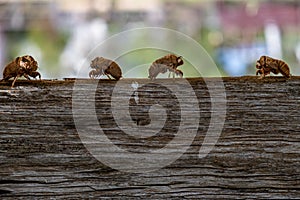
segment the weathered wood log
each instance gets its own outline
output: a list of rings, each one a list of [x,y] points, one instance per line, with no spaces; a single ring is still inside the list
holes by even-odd
[[[300,77],[293,77],[287,80],[282,77],[270,77],[260,80],[255,77],[222,78],[226,93],[226,118],[222,132],[213,150],[202,159],[198,155],[206,133],[210,125],[212,103],[206,83],[202,78],[193,78],[187,79],[195,92],[199,103],[200,117],[197,134],[189,148],[179,159],[161,169],[145,173],[129,173],[113,169],[97,160],[84,146],[75,126],[72,109],[72,99],[74,80],[70,79],[62,81],[29,81],[17,80],[15,89],[10,89],[11,82],[0,82],[0,197],[5,199],[26,198],[90,198],[94,197],[149,198],[224,198],[228,199],[235,198],[300,198]],[[175,85],[186,97],[187,102],[191,99],[189,93],[185,93],[181,79],[158,80],[139,89],[141,103],[138,107],[132,100],[128,101],[132,121],[142,127],[150,123],[149,112],[151,105],[159,103],[167,109],[167,119],[162,130],[153,137],[141,139],[123,134],[119,131],[111,109],[111,97],[116,81],[104,80],[81,80],[80,85],[99,84],[95,93],[95,108],[100,125],[109,139],[127,151],[140,152],[163,148],[176,134],[180,125],[180,106],[172,93],[159,85],[162,83]],[[137,79],[123,79],[120,84],[131,84],[134,80],[141,84],[150,82],[149,80]],[[82,102],[87,101],[83,90]],[[216,78],[208,78],[207,81],[214,82]]]

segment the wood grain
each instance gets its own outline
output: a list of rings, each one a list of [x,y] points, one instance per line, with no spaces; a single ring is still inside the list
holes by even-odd
[[[82,143],[75,127],[72,110],[72,95],[75,79],[32,81],[18,80],[14,89],[10,89],[10,82],[0,82],[0,197],[6,199],[29,198],[50,198],[61,199],[113,197],[118,198],[152,198],[156,199],[179,198],[215,199],[220,198],[230,199],[237,198],[293,199],[300,198],[300,77],[293,77],[287,80],[281,77],[268,77],[260,81],[255,77],[227,77],[222,79],[226,90],[226,119],[220,138],[212,151],[206,157],[199,159],[198,154],[204,138],[210,124],[212,107],[210,95],[206,82],[200,78],[187,79],[195,92],[199,103],[200,117],[198,131],[190,148],[177,160],[171,164],[158,170],[146,173],[127,173],[110,168],[94,158]],[[96,112],[101,126],[109,139],[127,151],[142,152],[161,148],[173,139],[180,125],[180,106],[172,93],[159,84],[173,84],[186,95],[187,102],[191,99],[180,79],[156,80],[153,84],[149,84],[149,80],[139,79],[124,79],[121,84],[130,84],[134,81],[148,84],[139,90],[142,105],[137,107],[133,102],[129,101],[130,112],[133,120],[143,126],[151,123],[148,112],[151,105],[158,103],[167,109],[168,118],[159,134],[145,139],[138,139],[120,132],[111,112],[110,101],[116,81],[104,80],[80,80],[83,86],[97,84],[95,95]],[[205,80],[213,84],[218,79],[210,78]],[[82,91],[82,102],[86,102],[85,91]]]

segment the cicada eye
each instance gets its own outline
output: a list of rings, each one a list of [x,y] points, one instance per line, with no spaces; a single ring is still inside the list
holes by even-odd
[[[29,60],[24,57],[23,56],[21,60],[24,62],[29,62],[27,61]]]
[[[183,64],[183,60],[181,55],[180,57],[177,58],[177,63],[182,64]]]
[[[261,68],[261,64],[259,60],[257,60],[256,63],[256,68],[259,69]]]

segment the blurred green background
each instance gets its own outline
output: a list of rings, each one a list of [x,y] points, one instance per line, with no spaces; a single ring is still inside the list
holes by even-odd
[[[255,74],[255,62],[261,55],[266,54],[286,61],[290,65],[293,76],[300,74],[300,1],[296,0],[290,1],[262,0],[240,1],[180,0],[80,0],[73,1],[66,0],[0,0],[0,63],[2,70],[8,62],[18,56],[29,54],[36,58],[39,64],[42,77],[51,79],[77,76],[79,70],[90,51],[106,39],[113,35],[126,30],[151,26],[169,28],[183,33],[191,37],[202,45],[215,62],[222,76],[239,76]],[[165,52],[142,51],[142,53],[134,52],[120,60],[121,64],[125,67],[128,72],[124,77],[148,77],[147,70],[151,63]],[[199,76],[194,68],[187,63],[180,68],[186,77]],[[140,37],[133,42],[141,42],[146,38]],[[118,45],[130,45],[127,40]],[[88,65],[86,70],[90,70]],[[136,66],[140,66],[137,71]]]

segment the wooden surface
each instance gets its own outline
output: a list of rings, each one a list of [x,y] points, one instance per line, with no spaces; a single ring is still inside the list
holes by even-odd
[[[74,80],[58,81],[16,81],[16,88],[11,90],[8,83],[0,83],[0,198],[7,199],[26,198],[49,198],[62,199],[111,197],[122,198],[153,198],[157,199],[176,198],[223,198],[227,199],[238,198],[275,198],[285,199],[300,198],[300,76],[287,80],[281,77],[269,77],[263,80],[259,80],[255,77],[243,77],[231,78],[222,78],[226,89],[227,103],[227,109],[226,120],[220,138],[212,151],[205,158],[199,158],[198,153],[211,120],[211,105],[209,93],[204,81],[196,78],[188,79],[199,99],[200,118],[198,131],[190,148],[175,162],[163,168],[153,172],[133,174],[115,170],[103,164],[93,157],[82,143],[75,127],[72,112],[72,92]],[[116,81],[100,80],[96,94],[96,102],[97,114],[102,127],[109,138],[125,149],[138,151],[161,148],[170,141],[168,134],[175,134],[179,125],[176,101],[172,100],[172,94],[161,97],[160,101],[165,106],[174,109],[174,119],[168,119],[160,135],[155,136],[152,141],[142,141],[133,139],[115,131],[116,124],[110,111],[110,97]],[[149,123],[147,113],[140,110],[135,110],[133,105],[131,109],[132,118],[143,125]],[[143,93],[153,101],[160,96],[157,91],[161,90],[160,86],[149,85]],[[180,85],[181,79],[171,80],[156,80],[157,84],[161,83],[178,84],[179,89],[186,91]],[[82,85],[95,84],[96,80],[82,80]],[[130,84],[134,79],[123,80],[124,84]],[[149,80],[137,79],[140,84]],[[188,102],[190,95],[184,93]],[[168,105],[169,100],[174,103]],[[209,81],[214,82],[212,77]]]

